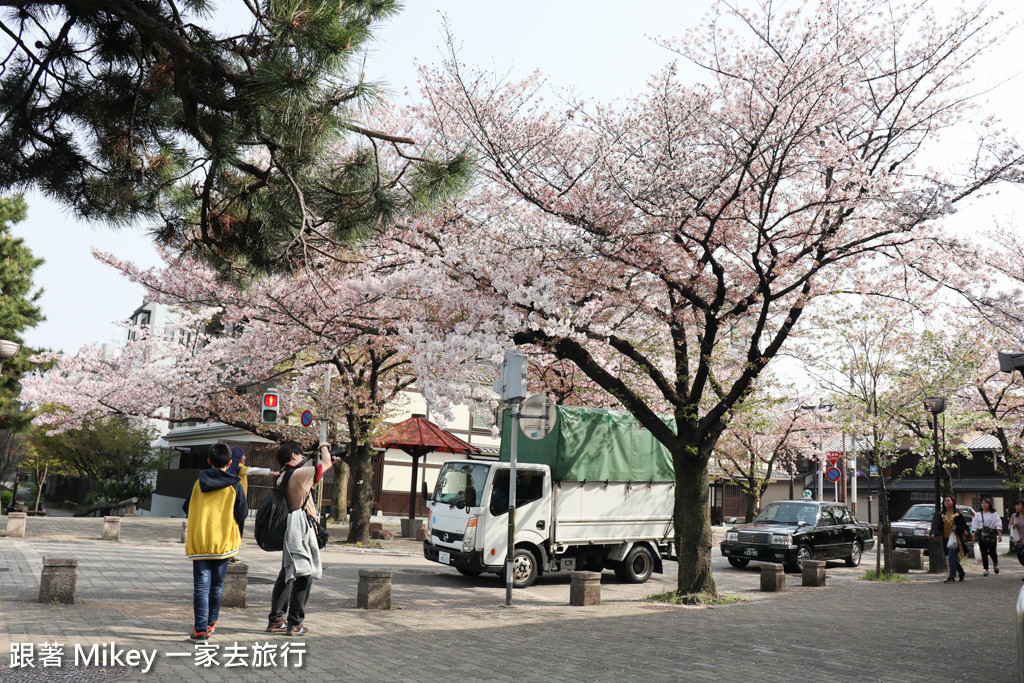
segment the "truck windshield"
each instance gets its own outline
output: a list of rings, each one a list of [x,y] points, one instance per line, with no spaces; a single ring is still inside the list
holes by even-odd
[[[435,502],[453,505],[474,507],[480,505],[480,499],[486,482],[489,466],[484,464],[454,463],[450,462],[443,465],[435,487],[432,499]]]

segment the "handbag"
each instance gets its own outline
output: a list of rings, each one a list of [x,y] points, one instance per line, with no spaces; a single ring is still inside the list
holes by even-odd
[[[996,530],[986,526],[982,526],[978,531],[979,541],[987,544],[997,542],[997,534]],[[982,517],[982,524],[985,523],[984,513],[979,513]]]
[[[307,517],[314,531],[317,541],[318,549],[324,549],[329,539],[329,534],[326,528],[319,524],[317,520],[307,513]]]

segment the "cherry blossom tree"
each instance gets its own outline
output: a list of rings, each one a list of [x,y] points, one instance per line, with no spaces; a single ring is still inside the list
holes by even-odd
[[[349,442],[348,466],[355,483],[349,541],[366,542],[372,501],[371,441],[402,393],[414,385],[418,372],[453,379],[462,370],[461,356],[417,345],[415,333],[403,334],[407,321],[416,319],[406,306],[417,304],[413,274],[386,265],[370,248],[343,261],[324,259],[298,277],[271,277],[242,290],[224,281],[210,268],[192,259],[167,256],[164,268],[144,270],[106,253],[97,256],[147,288],[151,300],[174,306],[181,317],[165,330],[133,329],[134,339],[111,358],[94,345],[73,356],[60,357],[54,371],[25,383],[24,400],[57,404],[65,409],[36,418],[52,432],[79,429],[97,415],[224,422],[276,441],[291,439],[313,446],[317,435],[314,428],[303,428],[296,418],[303,408],[312,407],[341,425],[339,435]],[[265,386],[280,388],[282,414],[294,417],[277,424],[260,423],[258,401]],[[426,397],[442,410],[460,385],[436,380]],[[329,394],[324,392],[327,367],[332,371]],[[345,482],[336,482],[335,494],[339,496]]]
[[[561,95],[549,101],[540,75],[511,83],[465,66],[454,52],[444,65],[423,72],[424,102],[417,112],[435,148],[455,152],[468,142],[480,165],[481,182],[456,209],[404,237],[446,279],[476,330],[496,320],[508,340],[570,362],[623,406],[672,453],[677,481],[675,523],[679,565],[677,590],[685,600],[711,600],[717,593],[711,569],[712,543],[707,497],[709,459],[735,408],[741,404],[771,359],[780,353],[810,302],[843,291],[892,293],[893,284],[918,275],[908,267],[945,239],[939,223],[965,198],[996,182],[1019,178],[1021,149],[996,127],[982,127],[975,148],[947,170],[928,168],[924,157],[949,125],[979,116],[971,101],[972,62],[999,34],[999,19],[985,3],[974,3],[944,19],[919,4],[871,0],[829,0],[780,9],[772,3],[737,6],[722,1],[698,28],[663,45],[703,71],[700,83],[685,84],[675,63],[653,76],[633,100],[592,105]],[[887,263],[898,273],[869,281],[858,275]],[[663,412],[675,417],[675,429],[658,416]],[[450,341],[466,336],[449,327]]]
[[[796,461],[800,455],[815,461],[820,450],[818,446],[823,427],[814,406],[794,393],[773,395],[760,388],[739,406],[730,417],[729,425],[716,445],[715,460],[725,476],[744,493],[747,499],[746,520],[750,522],[760,508],[760,501],[772,479],[773,473],[780,470],[795,474]]]

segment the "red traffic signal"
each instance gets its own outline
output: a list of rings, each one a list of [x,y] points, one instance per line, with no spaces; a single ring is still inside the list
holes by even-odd
[[[279,415],[279,398],[276,389],[269,389],[264,393],[261,414],[261,421],[264,423],[277,423]]]

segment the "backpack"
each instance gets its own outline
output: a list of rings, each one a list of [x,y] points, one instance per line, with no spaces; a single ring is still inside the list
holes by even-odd
[[[290,469],[285,472],[284,478],[269,491],[262,499],[256,513],[254,531],[256,541],[260,548],[269,552],[281,551],[283,547],[288,514],[289,510],[285,493],[289,479],[295,469]]]

